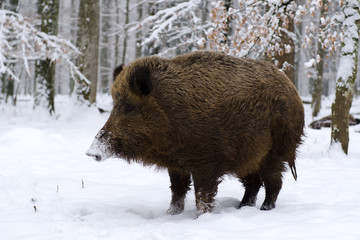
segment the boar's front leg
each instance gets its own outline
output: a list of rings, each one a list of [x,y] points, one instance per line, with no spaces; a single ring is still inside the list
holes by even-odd
[[[214,199],[217,193],[218,186],[221,181],[219,175],[215,173],[210,173],[207,169],[203,169],[192,173],[192,175],[194,183],[196,202],[197,212],[198,216],[204,213],[211,212],[213,211],[214,205]]]
[[[170,170],[169,168],[168,172],[170,177],[171,186],[170,186],[172,193],[172,198],[169,209],[168,209],[166,213],[169,214],[174,215],[182,213],[184,209],[185,201],[186,194],[189,189],[191,182],[190,174],[182,171],[174,170]]]

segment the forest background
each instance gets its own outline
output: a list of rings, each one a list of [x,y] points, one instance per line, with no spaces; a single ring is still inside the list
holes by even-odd
[[[171,57],[184,53],[202,49],[222,51],[236,56],[270,60],[285,72],[294,83],[303,97],[308,97],[312,106],[312,113],[315,118],[321,109],[321,96],[335,96],[332,108],[332,142],[341,142],[343,150],[347,153],[348,137],[348,118],[353,96],[358,94],[359,80],[356,76],[358,66],[358,36],[360,23],[359,0],[342,0],[338,1],[324,0],[225,0],[221,1],[201,0],[61,0],[1,0],[0,29],[0,49],[0,104],[15,105],[20,96],[24,100],[33,101],[33,108],[48,108],[50,115],[56,116],[55,95],[67,95],[72,97],[76,103],[94,105],[98,94],[108,94],[113,80],[112,71],[118,64],[127,64],[137,58],[157,54],[164,57]]]

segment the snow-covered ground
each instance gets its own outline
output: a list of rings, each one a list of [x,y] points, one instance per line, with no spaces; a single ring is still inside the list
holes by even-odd
[[[107,114],[100,115],[96,109],[81,108],[74,106],[65,98],[57,98],[58,119],[49,118],[43,111],[32,111],[31,102],[19,101],[16,109],[0,104],[0,239],[5,240],[19,239],[23,240],[64,239],[74,240],[111,239],[165,239],[193,239],[197,240],[226,239],[308,239],[343,239],[360,239],[360,126],[350,127],[350,139],[349,156],[344,155],[337,147],[329,149],[330,129],[314,130],[306,129],[307,138],[300,148],[297,161],[298,181],[294,180],[288,171],[284,176],[284,185],[277,201],[277,207],[271,211],[259,211],[260,206],[264,198],[264,189],[260,191],[256,207],[246,207],[239,210],[235,208],[239,203],[244,191],[242,186],[235,178],[226,178],[220,186],[216,200],[217,206],[213,214],[205,214],[194,220],[196,215],[193,191],[189,192],[184,213],[176,216],[164,215],[170,200],[169,180],[166,172],[159,171],[134,164],[130,165],[121,160],[112,159],[99,163],[92,160],[84,154],[97,132],[108,118]],[[325,100],[325,106],[320,113],[324,116],[330,113],[330,100]],[[360,101],[356,99],[351,112],[360,114]],[[307,125],[312,120],[310,107],[305,105]],[[110,104],[109,99],[105,98],[101,100],[107,108]]]

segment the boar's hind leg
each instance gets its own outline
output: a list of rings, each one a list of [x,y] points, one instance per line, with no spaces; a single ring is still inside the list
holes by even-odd
[[[261,210],[270,210],[274,208],[275,208],[275,203],[282,186],[282,173],[284,170],[284,165],[280,157],[274,157],[270,155],[266,157],[265,161],[262,166],[261,172],[261,176],[264,184],[265,190],[265,199],[261,207]]]
[[[256,202],[257,195],[262,184],[262,181],[259,175],[260,174],[256,172],[249,175],[242,180],[242,182],[245,188],[245,193],[241,202],[238,208],[240,208],[244,206],[255,206]]]
[[[172,198],[169,209],[168,209],[166,213],[169,214],[174,215],[182,213],[184,209],[186,193],[190,189],[189,187],[191,183],[190,174],[188,174],[184,172],[171,170],[169,168],[168,172],[170,177],[171,186],[170,186],[172,193]]]

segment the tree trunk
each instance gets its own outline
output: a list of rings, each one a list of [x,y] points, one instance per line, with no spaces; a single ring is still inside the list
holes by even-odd
[[[294,69],[295,59],[295,44],[292,38],[289,34],[294,34],[294,23],[293,19],[289,17],[289,25],[287,29],[288,33],[282,31],[281,34],[281,44],[282,44],[289,47],[285,47],[285,50],[282,54],[280,54],[276,57],[275,58],[278,62],[278,67],[282,68],[284,72],[295,85]],[[286,49],[289,49],[288,52]],[[283,23],[278,23],[281,24]]]
[[[98,76],[98,65],[99,43],[99,0],[81,0],[79,10],[79,28],[77,34],[77,46],[82,54],[78,56],[77,63],[79,69],[83,74],[89,81],[91,83],[88,83],[82,80],[78,80],[76,88],[78,99],[81,103],[87,102],[90,104],[96,103],[96,99]]]
[[[73,19],[78,19],[79,13],[79,8],[80,4],[79,4],[78,0],[71,0],[70,7],[71,5],[71,23],[77,23],[72,20]],[[77,45],[77,39],[78,25],[76,24],[72,24],[75,25],[71,27],[70,30],[71,41],[74,42],[75,45]],[[72,80],[70,81],[69,82],[69,94],[70,96],[76,91],[75,86],[76,82]]]
[[[110,93],[109,85],[110,87],[110,82],[109,82],[111,74],[110,73],[113,66],[111,64],[113,60],[111,55],[112,49],[109,47],[112,46],[111,42],[111,38],[110,34],[112,33],[111,29],[111,25],[113,25],[113,18],[111,15],[111,11],[113,8],[112,0],[102,0],[101,8],[101,12],[105,14],[100,15],[101,19],[101,23],[100,32],[101,32],[100,39],[101,43],[100,46],[100,84],[99,82],[100,89],[99,90],[103,93]]]
[[[343,13],[345,18],[343,23],[344,33],[344,40],[342,44],[342,54],[338,70],[336,86],[336,97],[334,102],[332,105],[332,122],[331,143],[341,143],[343,151],[347,154],[348,152],[349,134],[348,127],[349,113],[352,103],[354,88],[354,84],[357,72],[358,52],[359,36],[352,33],[354,32],[358,33],[360,29],[360,16],[359,7],[360,3],[357,1],[353,1],[347,0],[343,9]]]
[[[9,99],[9,97],[11,98],[14,105],[15,105],[14,102],[15,104],[14,97],[14,80],[9,76],[8,75],[9,81],[8,79],[8,83],[6,87],[6,94],[5,103],[7,103]]]
[[[15,82],[13,78],[9,75],[7,74],[3,74],[2,78],[3,84],[3,89],[5,96],[6,94],[5,100],[6,104],[9,100],[9,97],[14,106],[16,105],[16,101],[15,90]],[[18,12],[18,6],[19,0],[10,0],[9,2],[5,1],[1,1],[1,8],[15,12]],[[11,70],[15,69],[15,63],[8,63],[8,68],[13,69]]]
[[[209,1],[205,0],[202,0],[201,3],[201,24],[204,25],[207,23],[209,15],[209,12],[208,7]],[[206,39],[206,31],[202,31],[202,38]],[[207,49],[207,43],[205,40],[205,43],[203,45],[203,49]]]
[[[4,74],[2,74],[1,79],[1,95],[3,96],[5,93],[5,81],[6,75]]]
[[[55,113],[54,95],[55,95],[54,83],[55,79],[55,63],[48,59],[37,61],[35,67],[35,74],[36,88],[34,94],[34,107],[41,105],[46,105],[49,111],[50,115]],[[38,5],[38,11],[41,16],[41,23],[40,30],[50,35],[57,35],[58,29],[58,24],[59,0],[39,0]]]
[[[142,33],[142,29],[141,29],[137,31],[136,36],[136,44],[135,49],[136,47],[136,58],[140,58],[142,55],[142,51],[141,40],[143,35]],[[139,23],[142,19],[143,15],[143,3],[140,2],[143,0],[138,0],[138,4],[139,4],[137,8],[138,17],[138,21]]]
[[[315,117],[317,116],[320,110],[321,106],[321,101],[323,86],[323,79],[324,63],[325,51],[322,45],[321,33],[322,33],[324,25],[321,22],[321,20],[319,20],[319,28],[318,35],[320,39],[317,42],[317,54],[316,58],[317,58],[315,70],[316,74],[313,84],[312,95],[312,106],[313,110],[312,112],[312,116]],[[319,19],[323,18],[324,16],[324,5],[327,4],[327,0],[324,0],[322,5],[320,9]]]
[[[120,59],[120,52],[119,48],[120,44],[120,34],[118,33],[116,33],[115,38],[115,67],[119,65]],[[120,2],[119,0],[115,0],[116,10],[116,26],[120,26]]]
[[[230,46],[231,42],[230,41],[229,36],[231,36],[232,29],[231,28],[231,19],[229,18],[226,19],[226,24],[227,28],[225,32],[223,32],[223,33],[225,37],[225,39],[223,43],[228,46]],[[230,8],[232,3],[231,0],[225,0],[224,3],[224,7],[227,12],[228,12]]]
[[[128,37],[128,33],[129,15],[129,4],[130,0],[126,0],[125,17],[124,31],[123,40],[123,45],[122,60],[122,64],[125,64],[126,62],[127,47]]]

